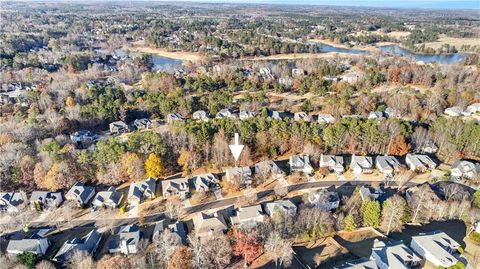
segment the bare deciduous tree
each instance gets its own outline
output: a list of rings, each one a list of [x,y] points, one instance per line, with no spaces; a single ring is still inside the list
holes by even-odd
[[[279,266],[288,267],[290,266],[293,258],[293,253],[292,244],[289,240],[283,239],[279,233],[274,231],[269,236],[265,244],[265,249],[269,254],[275,262],[277,269]]]
[[[402,217],[404,217],[406,205],[404,198],[397,194],[396,194],[385,201],[383,205],[382,216],[381,229],[386,232],[387,236],[391,231],[397,231],[402,229],[403,225]]]
[[[223,268],[227,266],[230,262],[232,255],[232,250],[229,241],[226,236],[222,234],[223,235],[216,235],[208,239],[201,239],[192,234],[189,238],[189,241],[191,245],[193,254],[192,264],[194,268],[200,269],[207,268]]]
[[[153,243],[155,247],[155,250],[157,254],[156,258],[160,263],[165,268],[171,256],[174,252],[176,247],[181,245],[181,239],[178,234],[172,232],[168,229],[167,229],[161,233],[155,234],[153,238]]]
[[[67,268],[72,269],[90,269],[95,268],[95,263],[93,259],[88,253],[81,251],[75,251],[69,259],[68,261]]]
[[[169,197],[165,203],[165,212],[168,217],[172,219],[177,219],[182,216],[184,212],[184,208],[182,202],[179,198],[175,197]]]

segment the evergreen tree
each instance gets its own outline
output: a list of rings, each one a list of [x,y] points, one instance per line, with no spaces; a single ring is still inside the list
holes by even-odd
[[[375,228],[377,228],[380,224],[381,213],[380,204],[378,201],[365,201],[362,205],[362,209],[363,223],[365,226],[369,226]]]
[[[344,220],[345,224],[345,230],[348,231],[352,231],[356,230],[357,227],[354,220],[353,216],[350,214],[346,216]]]

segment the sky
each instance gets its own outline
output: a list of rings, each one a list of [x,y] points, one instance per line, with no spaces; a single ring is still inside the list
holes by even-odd
[[[377,7],[408,8],[423,8],[446,9],[480,9],[480,0],[395,0],[356,0],[358,1],[350,0],[186,0],[192,2],[224,3],[251,3],[274,4],[324,5],[347,6]]]

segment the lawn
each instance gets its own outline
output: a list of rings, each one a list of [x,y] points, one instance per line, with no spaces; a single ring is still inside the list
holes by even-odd
[[[312,268],[332,268],[337,265],[341,264],[345,261],[355,259],[353,255],[349,253],[349,251],[337,242],[331,236],[326,238],[317,240],[318,241],[304,243],[294,246],[293,248],[298,257],[301,259],[302,263],[306,264]]]
[[[335,240],[344,247],[349,250],[350,253],[358,257],[369,257],[371,253],[371,248],[373,247],[373,243],[375,239],[380,239],[381,237],[371,229],[367,228],[365,229],[361,229],[353,232],[349,232],[343,231],[337,233],[334,237]]]

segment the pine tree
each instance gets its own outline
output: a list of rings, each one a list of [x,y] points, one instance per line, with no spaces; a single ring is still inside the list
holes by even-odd
[[[357,227],[354,220],[353,216],[350,214],[346,216],[344,220],[345,226],[345,230],[348,231],[352,231],[356,230]]]
[[[366,226],[371,226],[369,227],[377,228],[380,224],[381,213],[380,204],[378,201],[365,201],[362,205],[363,224]]]

